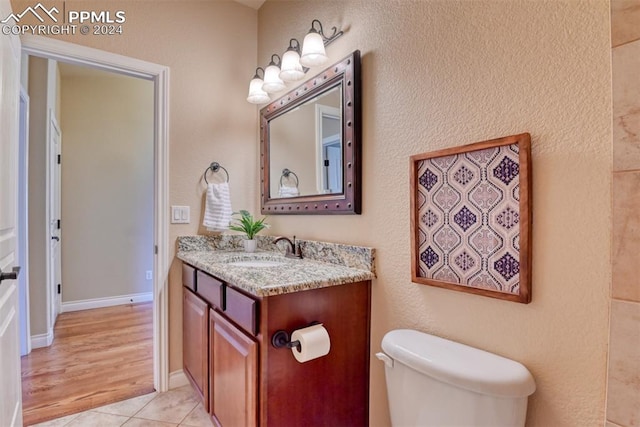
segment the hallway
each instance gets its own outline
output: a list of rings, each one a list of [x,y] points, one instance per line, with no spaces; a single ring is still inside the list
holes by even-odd
[[[64,313],[59,316],[55,326],[55,339],[50,347],[34,349],[29,355],[22,357],[22,392],[24,425],[30,425],[153,392],[153,339],[152,302],[126,305]]]

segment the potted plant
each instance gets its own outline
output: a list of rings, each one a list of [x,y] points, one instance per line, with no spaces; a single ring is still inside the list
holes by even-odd
[[[245,234],[247,238],[244,242],[244,247],[246,252],[255,252],[257,246],[257,242],[254,238],[259,232],[269,225],[265,223],[266,217],[258,220],[253,217],[247,210],[241,210],[238,212],[234,212],[233,215],[240,215],[240,218],[235,218],[229,227],[231,230],[241,232]]]

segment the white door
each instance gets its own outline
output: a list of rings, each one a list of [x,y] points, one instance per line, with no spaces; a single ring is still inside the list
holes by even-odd
[[[0,217],[0,265],[3,275],[11,274],[15,266],[17,255],[17,232],[16,221],[17,217],[18,153],[19,103],[20,79],[20,42],[16,36],[1,35],[0,40]],[[19,345],[18,302],[18,293],[17,280],[9,278],[0,282],[0,426],[22,426],[22,420]],[[0,0],[0,17],[8,16],[11,12],[9,0]]]
[[[316,183],[318,192],[322,194],[337,193],[342,193],[342,166],[341,113],[340,108],[319,104],[315,104],[316,156]]]
[[[343,171],[342,166],[342,147],[339,136],[337,136],[337,142],[334,142],[324,145],[324,159],[325,173],[324,180],[325,187],[330,194],[338,193],[342,193],[342,175]]]
[[[61,310],[61,219],[61,192],[60,188],[61,182],[61,162],[60,158],[61,152],[61,135],[59,127],[55,118],[50,111],[49,148],[49,175],[48,179],[49,185],[48,193],[49,201],[49,211],[48,215],[50,244],[49,269],[49,290],[51,297],[49,300],[51,304],[50,313],[51,313],[50,324],[53,329],[57,317]]]

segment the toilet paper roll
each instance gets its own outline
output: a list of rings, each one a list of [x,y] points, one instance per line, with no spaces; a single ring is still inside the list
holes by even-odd
[[[296,341],[297,339],[300,343],[300,351],[296,346],[291,349],[294,356],[298,362],[302,363],[327,355],[330,350],[330,339],[327,331],[321,324],[317,324],[294,331],[291,336],[291,341]]]

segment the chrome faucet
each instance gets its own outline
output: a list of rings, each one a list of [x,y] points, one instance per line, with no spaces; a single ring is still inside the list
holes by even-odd
[[[286,241],[288,244],[286,250],[285,257],[289,258],[293,258],[300,259],[302,258],[302,253],[301,255],[299,244],[296,244],[295,236],[293,236],[293,241],[286,237],[279,237],[274,240],[274,245],[281,241]]]

